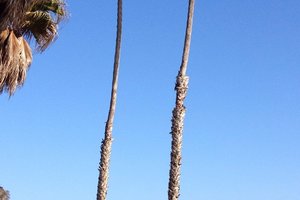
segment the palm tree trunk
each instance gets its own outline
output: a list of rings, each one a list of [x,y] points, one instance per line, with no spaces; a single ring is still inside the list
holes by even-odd
[[[188,83],[189,79],[186,73],[191,41],[192,26],[194,9],[194,0],[189,0],[189,4],[188,15],[185,38],[184,48],[183,52],[182,61],[176,80],[175,91],[176,89],[176,102],[175,107],[173,111],[171,132],[172,136],[171,157],[169,176],[168,199],[171,200],[178,200],[180,193],[180,176],[181,158],[182,140],[184,121],[185,111],[184,100],[186,96],[188,87]]]
[[[101,156],[99,170],[98,185],[97,196],[97,200],[105,200],[106,198],[108,186],[108,181],[109,167],[111,151],[112,141],[112,132],[116,103],[117,94],[118,80],[119,65],[120,57],[121,42],[122,24],[122,0],[118,0],[117,26],[117,33],[115,51],[114,64],[113,75],[111,95],[110,105],[107,122],[106,121],[105,134],[103,141],[102,139],[101,152]]]

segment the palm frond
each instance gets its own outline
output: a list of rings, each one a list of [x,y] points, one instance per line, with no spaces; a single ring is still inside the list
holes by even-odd
[[[41,0],[37,2],[36,2],[31,9],[32,12],[37,11],[51,12],[55,14],[57,18],[57,19],[61,19],[65,17],[66,15],[65,3],[63,1],[59,0]],[[59,21],[60,20],[56,21],[59,22]]]
[[[29,41],[33,38],[36,42],[38,51],[43,51],[54,41],[57,36],[57,31],[59,22],[66,17],[66,10],[64,0],[0,0],[0,94],[4,92],[8,92],[10,96],[13,94],[18,87],[22,86],[25,80],[27,71],[32,61],[32,52],[28,43],[25,38]]]
[[[8,92],[10,96],[14,93],[18,86],[22,86],[25,80],[27,71],[32,61],[32,55],[30,47],[26,40],[22,37],[17,38],[13,31],[9,30],[6,30],[1,33],[0,38],[0,53],[1,57],[0,62],[0,95],[4,91]]]
[[[26,14],[26,22],[23,27],[25,36],[30,39],[33,37],[35,38],[37,45],[37,49],[40,51],[44,51],[55,38],[57,34],[57,25],[53,22],[50,14],[46,12],[40,11],[36,11],[34,12],[30,12]]]
[[[24,17],[24,14],[28,9],[32,3],[33,0],[0,0],[0,31],[2,31],[9,27],[14,27],[14,29],[16,29],[20,28]]]
[[[26,13],[25,21],[23,27],[23,34],[27,36],[30,40],[33,36],[37,43],[37,50],[44,51],[55,39],[57,35],[58,24],[66,15],[64,4],[61,0],[39,0],[34,3],[30,11]]]

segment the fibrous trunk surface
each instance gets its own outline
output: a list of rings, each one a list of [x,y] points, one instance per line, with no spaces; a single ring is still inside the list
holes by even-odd
[[[184,101],[186,97],[188,88],[188,83],[189,79],[186,75],[187,66],[189,55],[191,39],[192,27],[194,8],[194,0],[189,0],[189,5],[187,22],[186,29],[185,39],[183,52],[182,61],[176,80],[176,84],[175,88],[176,92],[176,98],[175,107],[172,113],[172,124],[171,131],[172,137],[171,154],[171,158],[169,176],[168,199],[171,200],[178,200],[180,193],[180,175],[182,155],[182,145],[183,133],[185,110]]]
[[[102,141],[101,150],[101,157],[100,161],[98,183],[97,196],[97,200],[105,200],[107,195],[108,186],[109,168],[111,152],[112,142],[112,133],[114,117],[116,107],[117,93],[118,82],[119,68],[120,55],[121,45],[122,23],[122,0],[118,0],[118,4],[117,25],[117,33],[115,50],[114,65],[112,85],[111,98],[109,111],[105,129],[105,135]]]

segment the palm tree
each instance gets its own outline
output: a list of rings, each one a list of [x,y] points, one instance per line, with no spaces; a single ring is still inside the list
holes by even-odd
[[[186,73],[189,54],[191,38],[193,17],[194,9],[194,0],[189,0],[189,4],[188,15],[185,38],[184,47],[181,65],[176,79],[175,91],[176,89],[176,102],[175,107],[173,110],[171,134],[172,134],[171,157],[169,177],[168,196],[168,200],[178,200],[180,193],[180,175],[181,159],[182,139],[184,122],[185,110],[184,102],[187,92],[189,79]]]
[[[66,16],[66,11],[62,0],[20,0],[16,1],[12,0],[1,0],[0,4],[1,8],[0,13],[0,72],[0,94],[3,92],[8,92],[10,96],[15,92],[17,88],[23,85],[25,80],[27,71],[32,61],[32,51],[29,45],[31,39],[35,39],[37,50],[40,52],[44,51],[54,40],[56,38],[57,34],[58,23]]]
[[[99,172],[97,192],[97,200],[105,200],[106,198],[108,186],[108,182],[109,166],[111,153],[112,139],[112,131],[115,111],[116,105],[117,92],[118,82],[119,67],[120,55],[121,44],[122,26],[122,0],[118,0],[117,23],[117,31],[115,51],[114,61],[113,74],[112,86],[110,104],[107,122],[106,122],[104,138],[101,145],[101,156],[99,166]]]
[[[9,193],[9,192],[5,190],[0,186],[0,200],[9,200],[9,196],[10,198]]]

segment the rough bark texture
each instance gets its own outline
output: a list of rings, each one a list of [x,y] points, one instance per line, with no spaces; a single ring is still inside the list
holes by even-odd
[[[181,157],[182,141],[185,111],[184,100],[186,96],[188,87],[188,83],[189,79],[186,75],[187,66],[189,54],[191,38],[193,17],[194,9],[194,0],[189,0],[189,6],[187,23],[184,47],[181,66],[177,76],[175,89],[176,91],[176,100],[175,107],[172,113],[173,114],[172,119],[172,125],[171,132],[172,136],[171,157],[169,177],[168,198],[170,200],[178,200],[180,193],[180,179]]]
[[[119,67],[120,55],[121,44],[122,22],[122,0],[118,0],[118,4],[117,25],[117,33],[115,50],[114,65],[113,74],[112,87],[110,105],[107,122],[106,121],[105,134],[103,141],[102,139],[101,152],[101,157],[100,161],[98,183],[97,196],[97,200],[105,200],[106,198],[108,188],[108,184],[109,168],[111,151],[112,141],[112,133],[114,117],[116,105],[117,96],[118,78]]]

